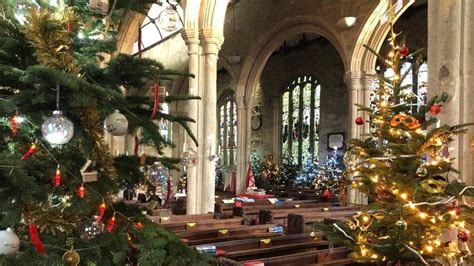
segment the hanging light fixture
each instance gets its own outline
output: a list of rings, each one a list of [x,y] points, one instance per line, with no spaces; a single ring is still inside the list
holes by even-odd
[[[241,57],[239,56],[237,51],[235,47],[235,35],[236,37],[235,30],[235,16],[236,2],[232,3],[234,4],[232,8],[232,34],[233,52],[236,54],[229,56],[228,55],[228,60],[231,64],[235,65],[240,63],[241,59]]]
[[[357,22],[357,17],[352,16],[348,16],[342,18],[337,21],[336,25],[342,29],[345,30],[349,29],[355,26]]]

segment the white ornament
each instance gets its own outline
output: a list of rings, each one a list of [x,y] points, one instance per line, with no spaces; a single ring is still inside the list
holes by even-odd
[[[128,121],[126,117],[122,114],[121,114],[119,110],[115,110],[115,112],[107,116],[104,122],[104,127],[107,132],[114,136],[122,136],[126,134],[128,129]]]
[[[43,124],[41,129],[43,136],[49,143],[57,145],[61,145],[66,143],[73,137],[74,131],[74,127],[72,122],[62,115],[62,112],[58,110],[53,111],[53,115],[48,118]]]
[[[0,233],[0,254],[3,255],[7,255],[18,251],[20,247],[20,240],[19,238],[11,228],[7,228],[6,230],[1,230]]]
[[[174,8],[168,7],[161,12],[158,17],[158,21],[160,26],[163,30],[171,32],[172,31],[176,30],[178,26],[179,16],[175,10],[172,9]]]
[[[160,162],[156,161],[152,166],[150,166],[147,172],[147,179],[150,184],[158,188],[161,188],[162,195],[166,195],[167,191],[167,182],[169,174],[169,169]]]

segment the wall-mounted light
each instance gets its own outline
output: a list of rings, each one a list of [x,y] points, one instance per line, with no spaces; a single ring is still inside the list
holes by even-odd
[[[345,30],[349,29],[355,26],[357,22],[357,17],[349,16],[341,18],[337,21],[336,25],[342,29]]]

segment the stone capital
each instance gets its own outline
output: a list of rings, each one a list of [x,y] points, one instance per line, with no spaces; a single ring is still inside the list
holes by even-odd
[[[213,28],[204,28],[200,30],[199,35],[200,40],[203,48],[203,52],[206,54],[215,54],[217,55],[220,49],[224,39],[221,31],[219,31]]]
[[[346,72],[344,78],[344,82],[348,88],[349,89],[355,90],[362,89],[368,89],[365,87],[369,84],[372,84],[372,81],[376,79],[376,72],[374,71],[365,71],[359,70],[361,71],[350,71]]]
[[[197,30],[195,29],[184,29],[181,34],[183,39],[188,46],[192,45],[196,45],[199,44],[200,40],[199,39],[199,34]]]

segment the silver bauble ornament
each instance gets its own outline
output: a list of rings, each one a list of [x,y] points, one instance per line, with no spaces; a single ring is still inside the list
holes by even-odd
[[[81,239],[88,241],[92,240],[96,238],[104,232],[105,227],[104,223],[100,220],[99,221],[99,216],[95,215],[90,218],[89,218],[83,222],[81,229],[80,234]]]
[[[74,133],[74,128],[73,124],[70,120],[63,116],[61,111],[57,110],[53,111],[53,115],[48,118],[42,125],[41,129],[43,137],[51,144],[58,145],[66,144],[73,137]]]
[[[428,171],[425,164],[421,164],[416,171],[417,176],[421,177],[425,177],[428,173]]]
[[[37,2],[33,0],[27,1],[29,0],[22,0],[17,3],[14,8],[13,13],[16,20],[22,25],[24,25],[26,21],[26,15],[33,9],[39,9],[40,7]]]
[[[20,247],[20,240],[19,238],[11,228],[7,228],[6,230],[1,230],[0,233],[0,254],[2,255],[6,255],[11,254],[18,251]]]
[[[179,16],[175,10],[174,10],[170,7],[168,7],[161,12],[158,17],[158,22],[161,28],[166,31],[171,31],[169,32],[176,30],[178,26],[178,22],[180,21]]]
[[[168,168],[161,164],[161,162],[156,162],[151,166],[150,166],[147,172],[147,179],[150,184],[154,186],[162,188],[161,189],[164,194],[167,187],[166,183],[168,178],[169,172]]]
[[[107,116],[104,122],[104,127],[107,132],[114,136],[122,136],[126,134],[128,129],[128,121],[126,117],[122,114],[121,114],[119,110],[115,110],[115,112]]]
[[[408,225],[407,226],[407,222],[403,219],[399,219],[401,220],[396,221],[396,225],[399,229],[403,230],[406,230]]]
[[[187,150],[182,153],[181,160],[182,165],[188,168],[190,168],[196,166],[199,160],[197,152],[193,149],[192,148],[188,148]]]

